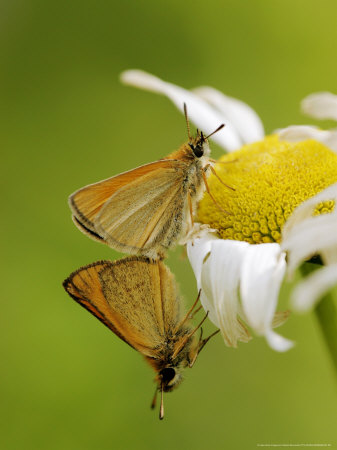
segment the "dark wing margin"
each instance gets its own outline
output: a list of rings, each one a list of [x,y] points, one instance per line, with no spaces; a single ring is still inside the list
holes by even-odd
[[[99,261],[80,268],[74,272],[63,282],[63,286],[67,293],[79,304],[91,313],[121,339],[133,348],[133,346],[122,334],[116,327],[109,316],[108,306],[103,296],[98,276],[101,270],[111,265],[111,261]],[[99,307],[98,298],[103,307]],[[90,298],[94,295],[95,301]]]

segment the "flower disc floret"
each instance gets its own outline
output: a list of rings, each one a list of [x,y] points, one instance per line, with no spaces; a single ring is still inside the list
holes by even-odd
[[[209,177],[208,182],[210,189],[218,204],[228,213],[224,213],[212,200],[207,193],[200,203],[198,213],[199,222],[205,223],[218,230],[221,238],[243,241],[253,244],[280,242],[282,227],[297,206],[337,181],[337,155],[324,145],[314,140],[310,140],[294,143],[279,140],[276,134],[267,137],[262,141],[247,145],[237,151],[224,156],[219,161],[215,168],[216,172],[225,183],[236,190],[227,189],[213,174]],[[334,200],[319,203],[315,210],[315,214],[319,214],[331,212],[335,205]]]

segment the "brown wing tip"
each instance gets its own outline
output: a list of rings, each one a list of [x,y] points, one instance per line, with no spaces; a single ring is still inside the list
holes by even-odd
[[[68,287],[70,283],[70,278],[68,278],[64,280],[62,284],[63,288],[68,292]]]
[[[109,265],[113,264],[113,262],[108,260],[100,260],[85,266],[83,266],[78,269],[74,271],[63,281],[62,285],[67,293],[74,299],[78,299],[79,297],[74,295],[75,285],[74,287],[73,281],[74,277],[80,273],[82,271],[87,270],[98,265]]]
[[[78,208],[75,201],[75,197],[79,191],[78,189],[77,191],[71,194],[68,198],[68,202],[70,209],[74,212],[72,213],[79,212]]]
[[[74,198],[77,192],[76,192],[72,194],[68,197],[68,204],[71,211],[73,215],[77,215],[75,216],[81,215],[81,213],[77,207],[76,203],[75,202]]]
[[[63,287],[70,297],[72,298],[76,301],[78,301],[80,297],[74,293],[76,292],[71,280],[71,277],[70,277],[65,280],[62,282]]]
[[[89,227],[94,228],[94,224],[86,217],[78,207],[75,200],[75,196],[83,189],[79,189],[81,190],[77,191],[69,196],[68,201],[69,207],[72,213],[74,223],[77,225],[74,219],[75,218],[79,224],[85,228]]]

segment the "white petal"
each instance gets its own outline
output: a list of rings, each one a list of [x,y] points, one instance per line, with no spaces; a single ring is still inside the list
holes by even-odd
[[[294,125],[281,129],[276,130],[277,134],[278,134],[280,139],[295,142],[301,141],[309,139],[314,139],[318,140],[328,134],[328,132],[320,129],[314,126],[308,125]]]
[[[273,244],[268,244],[250,245],[243,262],[240,291],[242,304],[244,312],[249,324],[254,330],[258,334],[266,336],[268,342],[271,347],[278,351],[283,351],[289,348],[292,344],[290,341],[278,335],[272,331],[272,324],[277,304],[279,291],[286,270],[285,255],[277,243]]]
[[[242,101],[225,95],[221,92],[211,87],[206,86],[204,87],[200,87],[192,90],[204,99],[217,110],[221,113],[224,122],[230,121],[233,125],[241,137],[243,143],[249,143],[261,140],[265,137],[264,128],[261,120],[257,114],[252,108]]]
[[[303,112],[312,117],[319,119],[330,119],[337,120],[337,96],[329,92],[321,92],[317,93],[314,93],[306,97],[301,103],[301,108]]]
[[[322,130],[316,127],[307,125],[295,125],[282,129],[276,131],[279,136],[280,140],[291,142],[298,142],[310,139],[313,139],[325,145],[337,153],[337,130]]]
[[[122,73],[120,78],[123,83],[141,88],[147,90],[165,95],[172,101],[181,112],[183,112],[183,104],[186,103],[188,112],[189,119],[193,122],[207,134],[212,133],[223,121],[221,114],[208,104],[208,103],[192,92],[170,83],[164,81],[152,75],[140,70],[129,70]],[[227,150],[232,151],[241,147],[242,143],[237,132],[231,124],[227,121],[225,128],[214,135],[212,139],[221,146]]]
[[[300,311],[304,312],[314,306],[327,291],[337,284],[337,263],[329,266],[319,269],[305,278],[294,290],[292,294],[294,308]]]
[[[210,233],[208,235],[200,239],[196,239],[187,243],[187,253],[193,270],[196,278],[198,290],[201,288],[201,273],[203,264],[206,256],[210,253],[212,246],[212,242],[217,239],[214,234]]]
[[[212,248],[209,256],[204,264],[202,269],[201,284],[202,291],[201,296],[201,301],[205,310],[209,312],[209,317],[215,325],[219,327],[227,345],[237,347],[237,341],[247,342],[250,338],[248,331],[244,325],[238,319],[238,314],[239,304],[238,291],[242,262],[249,244],[243,242],[220,239],[212,242]]]
[[[290,349],[294,346],[294,342],[284,338],[272,330],[268,330],[266,334],[266,339],[270,347],[275,350],[280,352],[284,352],[289,350]]]
[[[330,250],[333,246],[336,254],[337,250],[337,213],[330,213],[306,219],[295,225],[282,242],[282,249],[288,252],[288,270],[290,275],[301,262],[306,260],[316,254],[320,254],[323,250]]]

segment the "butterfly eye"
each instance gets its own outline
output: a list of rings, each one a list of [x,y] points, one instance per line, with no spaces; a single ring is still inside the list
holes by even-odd
[[[195,156],[199,158],[203,156],[204,152],[202,145],[203,144],[198,144],[193,150],[193,151],[195,155]]]
[[[164,384],[167,384],[175,377],[176,373],[174,369],[169,367],[170,368],[165,368],[160,371],[160,374],[162,378],[162,380]]]
[[[189,143],[189,145],[193,152],[196,157],[200,158],[204,153],[204,149],[203,151],[202,145],[203,144],[199,143],[195,146],[193,144]]]

